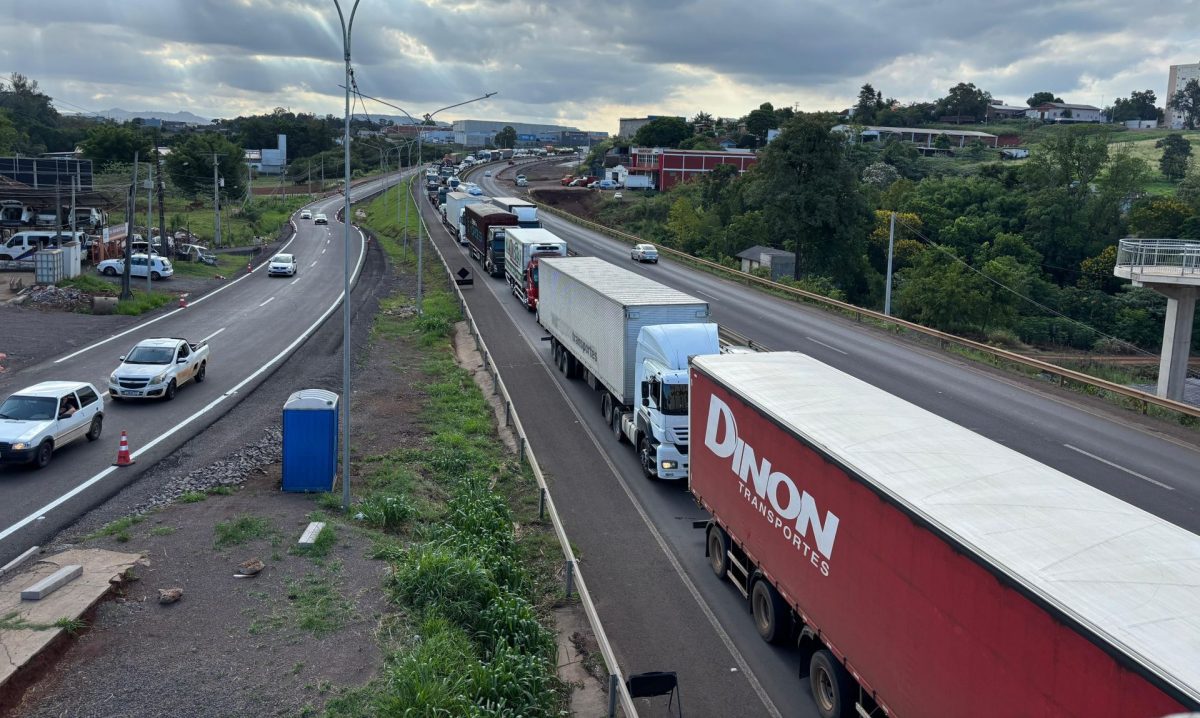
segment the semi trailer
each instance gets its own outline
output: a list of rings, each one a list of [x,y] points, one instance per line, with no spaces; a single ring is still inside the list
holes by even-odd
[[[503,276],[505,269],[505,228],[516,227],[518,220],[516,215],[492,205],[477,202],[465,205],[463,212],[463,224],[470,253],[483,267],[490,276]]]
[[[566,242],[547,230],[539,228],[524,228],[518,227],[505,230],[505,240],[504,265],[506,280],[512,292],[529,311],[536,311],[538,302],[538,268],[539,258],[556,256],[565,257],[568,252]]]

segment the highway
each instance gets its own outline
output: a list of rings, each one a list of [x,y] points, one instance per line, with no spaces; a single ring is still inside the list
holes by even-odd
[[[43,381],[55,379],[89,381],[103,393],[120,357],[144,337],[167,336],[209,341],[211,354],[205,382],[184,384],[173,401],[106,401],[103,435],[94,444],[81,440],[56,451],[50,465],[40,470],[24,466],[4,466],[0,477],[0,564],[46,539],[204,429],[250,392],[340,306],[343,287],[343,226],[335,217],[344,199],[334,195],[311,204],[312,211],[328,214],[328,226],[294,218],[295,232],[280,251],[297,255],[298,269],[295,277],[267,277],[265,264],[271,257],[261,256],[252,274],[244,271],[213,292],[191,301],[190,306],[158,313],[130,329],[5,378],[9,392]],[[136,465],[119,469],[113,466],[121,430],[127,431]],[[365,242],[359,231],[351,229],[351,266],[356,279],[365,255]],[[393,178],[364,183],[352,188],[352,200],[377,191]]]

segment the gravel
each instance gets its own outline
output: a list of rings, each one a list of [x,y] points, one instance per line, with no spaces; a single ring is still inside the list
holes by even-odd
[[[181,475],[170,475],[160,490],[138,505],[132,507],[133,513],[144,513],[170,504],[184,494],[191,492],[205,492],[214,488],[239,485],[252,475],[266,473],[266,467],[279,462],[282,452],[282,428],[277,424],[267,428],[264,436],[257,441],[236,451],[227,458],[219,459],[208,465]]]

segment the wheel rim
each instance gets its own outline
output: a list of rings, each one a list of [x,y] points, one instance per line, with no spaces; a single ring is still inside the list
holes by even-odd
[[[761,635],[766,636],[769,632],[771,625],[769,614],[770,610],[769,601],[767,600],[766,591],[760,590],[755,590],[754,595],[753,610],[755,622]]]
[[[46,442],[39,447],[38,462],[39,465],[46,465],[50,460],[53,449],[51,445]]]
[[[717,532],[713,530],[709,537],[709,557],[711,566],[714,572],[719,575],[724,573],[724,563],[725,559],[722,542]]]
[[[641,458],[644,471],[648,474],[654,475],[655,463],[652,453],[649,441],[643,438],[639,453]]]
[[[824,666],[818,666],[815,671],[814,676],[814,696],[823,711],[827,713],[832,712],[835,706],[834,687],[832,677]]]

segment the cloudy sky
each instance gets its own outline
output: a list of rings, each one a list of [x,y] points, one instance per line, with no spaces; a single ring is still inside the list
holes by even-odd
[[[935,99],[958,81],[970,81],[1015,105],[1037,90],[1051,90],[1068,101],[1100,105],[1133,90],[1153,89],[1163,103],[1169,64],[1200,62],[1200,0],[1147,3],[1124,0],[474,0],[360,0],[353,35],[352,59],[361,91],[399,105],[416,115],[495,90],[496,98],[439,115],[438,119],[478,118],[562,123],[615,133],[618,117],[657,114],[740,116],[764,101],[810,110],[846,108],[864,81],[902,101]],[[342,45],[334,0],[10,0],[0,51],[0,74],[19,72],[36,80],[64,111],[108,109],[187,111],[206,117],[229,117],[284,108],[321,114],[342,114]],[[369,103],[367,111],[394,114],[391,109]]]

